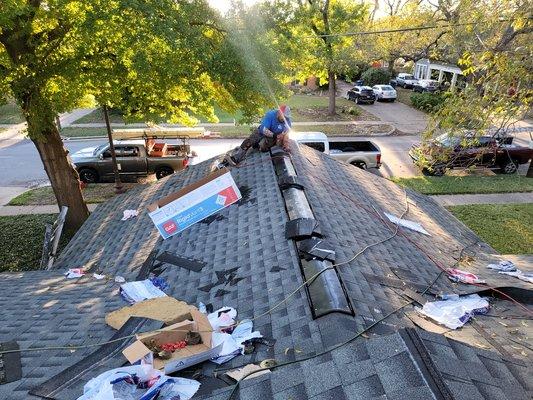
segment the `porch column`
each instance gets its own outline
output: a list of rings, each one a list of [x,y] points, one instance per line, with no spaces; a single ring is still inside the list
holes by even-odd
[[[439,85],[442,81],[443,77],[443,70],[440,70],[439,72],[438,81]]]
[[[457,80],[457,73],[453,73],[452,79],[451,81],[450,88],[454,88],[456,84]]]

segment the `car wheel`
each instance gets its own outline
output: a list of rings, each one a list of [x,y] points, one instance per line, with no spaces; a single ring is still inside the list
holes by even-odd
[[[355,103],[357,104],[361,104],[360,103],[359,97],[356,97],[355,99]]]
[[[508,162],[503,165],[502,165],[501,169],[504,174],[512,174],[517,172],[518,168],[518,163],[517,163],[513,160],[509,160]]]
[[[374,101],[372,101],[368,104],[372,105],[376,102]]]
[[[156,175],[157,179],[161,179],[174,173],[174,171],[172,168],[168,167],[161,167],[156,170]]]
[[[367,169],[366,163],[361,161],[355,161],[350,164],[358,168],[365,170]]]
[[[94,170],[89,168],[85,168],[78,171],[79,177],[82,182],[89,183],[97,183],[99,179],[98,173]]]

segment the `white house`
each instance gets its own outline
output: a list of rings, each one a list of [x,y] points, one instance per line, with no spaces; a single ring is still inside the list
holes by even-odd
[[[439,71],[437,82],[441,83],[445,77],[444,74],[451,74],[450,87],[454,87],[457,82],[457,77],[462,74],[462,70],[458,67],[454,65],[446,64],[442,64],[433,62],[428,59],[421,59],[416,62],[414,68],[414,76],[418,79],[431,79],[432,73],[434,71]]]

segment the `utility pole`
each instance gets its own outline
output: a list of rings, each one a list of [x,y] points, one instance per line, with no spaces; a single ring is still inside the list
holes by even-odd
[[[118,164],[117,163],[115,150],[112,135],[112,131],[109,119],[107,104],[102,106],[103,110],[107,129],[108,138],[109,142],[113,168],[115,180],[115,194],[125,193],[120,179]]]

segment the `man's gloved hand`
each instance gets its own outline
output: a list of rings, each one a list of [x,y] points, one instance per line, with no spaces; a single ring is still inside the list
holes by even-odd
[[[274,137],[275,139],[275,134],[273,132],[266,128],[264,128],[263,131],[263,136],[267,137],[272,138]]]

